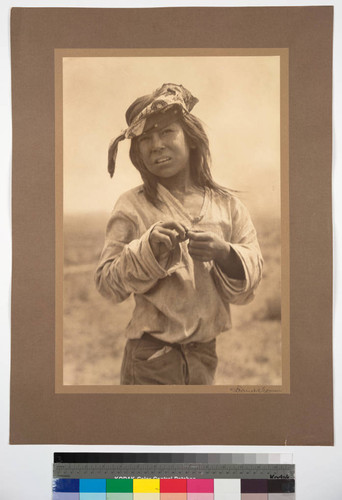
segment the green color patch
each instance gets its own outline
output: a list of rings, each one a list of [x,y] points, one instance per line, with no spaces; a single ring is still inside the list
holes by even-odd
[[[132,493],[133,491],[133,479],[107,479],[107,493]]]
[[[106,500],[133,500],[133,493],[121,492],[116,492],[108,493],[107,491],[107,495]]]

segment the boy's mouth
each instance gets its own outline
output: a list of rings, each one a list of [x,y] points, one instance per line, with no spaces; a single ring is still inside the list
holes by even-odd
[[[160,164],[166,163],[167,162],[171,160],[171,158],[169,157],[163,157],[156,159],[154,163],[159,165]]]

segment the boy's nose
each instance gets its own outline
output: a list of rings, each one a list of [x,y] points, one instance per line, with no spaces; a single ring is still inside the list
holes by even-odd
[[[159,134],[160,133],[153,133],[152,135],[151,146],[153,150],[158,149],[160,149],[164,147],[164,145],[162,139]]]

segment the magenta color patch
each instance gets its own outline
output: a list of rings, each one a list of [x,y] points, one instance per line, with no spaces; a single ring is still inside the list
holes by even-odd
[[[212,479],[188,479],[187,482],[187,492],[190,493],[213,493],[214,491],[214,480]]]
[[[187,496],[187,500],[214,500],[214,493],[207,493],[209,492],[204,493],[199,492],[195,492],[189,493],[188,491]]]

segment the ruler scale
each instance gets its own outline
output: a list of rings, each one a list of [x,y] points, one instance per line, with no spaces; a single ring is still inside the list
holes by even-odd
[[[60,464],[53,465],[53,478],[150,478],[175,477],[194,478],[235,478],[246,479],[250,478],[271,479],[294,479],[295,475],[294,465],[290,464],[286,465],[280,464],[231,464],[227,465],[221,464],[171,464],[165,467],[165,464],[145,464],[141,463],[123,464],[93,463],[84,463]]]

